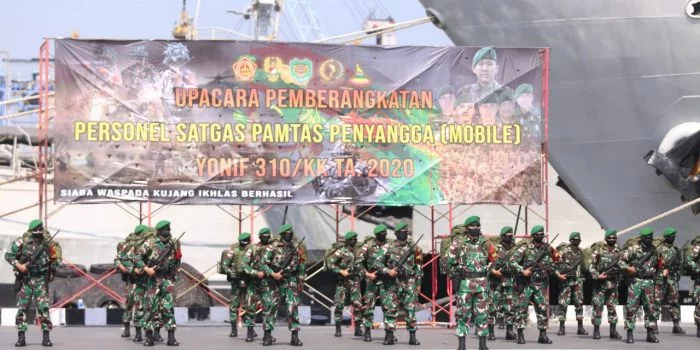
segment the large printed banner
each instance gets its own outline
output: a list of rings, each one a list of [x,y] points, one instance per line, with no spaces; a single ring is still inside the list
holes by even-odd
[[[346,202],[367,205],[421,205],[481,203],[542,204],[542,144],[545,138],[542,111],[542,57],[540,49],[444,47],[379,47],[289,43],[213,41],[101,41],[61,39],[56,41],[56,152],[55,197],[59,202],[146,201],[175,204],[313,204]]]

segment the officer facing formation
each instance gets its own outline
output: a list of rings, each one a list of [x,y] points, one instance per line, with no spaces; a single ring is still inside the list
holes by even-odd
[[[18,332],[18,338],[15,347],[26,347],[25,333],[28,327],[27,322],[27,312],[32,299],[36,299],[37,317],[43,332],[42,346],[52,346],[49,335],[52,328],[52,323],[49,316],[50,299],[48,293],[48,284],[62,260],[61,248],[59,244],[49,236],[48,231],[44,229],[43,220],[35,219],[30,222],[28,229],[21,237],[12,242],[11,246],[5,254],[5,259],[14,269],[16,275],[15,288],[17,295],[17,312],[15,321]]]
[[[621,339],[620,335],[616,330],[616,326],[618,322],[618,317],[616,311],[616,302],[618,299],[618,286],[620,278],[620,271],[618,263],[622,253],[620,248],[617,244],[617,231],[613,230],[607,230],[604,235],[605,241],[605,246],[593,250],[591,254],[590,274],[593,281],[593,294],[592,298],[593,314],[591,321],[594,327],[593,339],[600,339],[600,327],[602,320],[603,307],[607,307],[608,317],[608,322],[610,325],[610,339]]]
[[[565,335],[565,324],[567,308],[570,301],[574,305],[576,317],[578,324],[577,335],[588,335],[588,333],[583,327],[583,276],[581,272],[581,264],[583,260],[583,252],[579,247],[581,240],[580,232],[572,232],[569,238],[570,244],[562,246],[559,252],[561,258],[554,273],[560,281],[559,309],[558,313],[560,324],[560,328],[557,335]]]
[[[329,258],[328,269],[334,273],[337,277],[336,289],[334,301],[335,303],[334,317],[335,327],[335,336],[340,338],[341,334],[342,312],[348,298],[354,308],[355,332],[355,336],[362,336],[361,328],[362,308],[360,282],[360,277],[356,268],[354,249],[357,243],[357,233],[353,231],[349,231],[344,235],[345,245],[336,250]]]

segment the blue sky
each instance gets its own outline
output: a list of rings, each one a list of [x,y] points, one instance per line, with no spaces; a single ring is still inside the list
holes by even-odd
[[[171,33],[175,23],[180,18],[181,0],[62,0],[58,1],[40,0],[26,0],[18,1],[2,0],[3,18],[0,22],[0,51],[7,50],[13,58],[25,58],[36,57],[43,37],[68,37],[72,31],[77,30],[82,38],[135,39],[172,39]],[[397,22],[414,19],[425,16],[424,9],[417,0],[307,0],[313,5],[326,37],[361,30],[362,18],[372,9],[376,9],[378,15],[390,13]],[[249,23],[241,23],[240,16],[225,12],[232,9],[243,10],[249,6],[251,0],[201,0],[198,27],[221,27],[231,29],[237,28],[239,32],[249,33]],[[430,23],[397,32],[399,45],[453,46],[448,37],[440,30]],[[281,21],[281,40],[301,41],[299,36],[290,35],[291,18],[287,17]],[[196,0],[188,0],[188,14],[195,15]]]

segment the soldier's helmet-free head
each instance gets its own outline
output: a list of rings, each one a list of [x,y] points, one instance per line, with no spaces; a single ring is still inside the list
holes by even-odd
[[[395,227],[395,234],[398,241],[406,241],[408,238],[408,233],[409,235],[408,229],[408,225],[404,222],[399,222]]]
[[[579,246],[581,242],[581,236],[579,232],[572,232],[570,235],[569,240],[572,246],[573,245],[575,247],[579,247]]]
[[[32,233],[32,236],[37,237],[42,237],[44,228],[43,225],[43,221],[39,219],[33,219],[29,224],[28,230]]]
[[[171,238],[171,233],[170,222],[167,220],[162,220],[157,223],[155,227],[158,235],[161,239],[163,241],[165,241]]]
[[[612,229],[607,229],[604,235],[606,243],[610,246],[614,246],[616,244],[617,240],[617,231]]]
[[[472,71],[476,76],[479,83],[484,84],[489,84],[493,82],[498,71],[496,50],[491,47],[484,47],[475,53],[472,62]]]
[[[378,241],[383,242],[386,240],[387,234],[387,226],[383,224],[379,224],[381,225],[378,225],[374,228],[373,233]]]
[[[506,244],[512,244],[514,240],[514,231],[512,227],[508,226],[504,226],[501,230],[500,233],[501,241]]]
[[[641,244],[649,248],[652,245],[653,239],[654,230],[649,227],[645,227],[640,230]]]
[[[287,242],[287,243],[292,241],[293,236],[293,232],[292,225],[290,224],[285,224],[280,227],[279,232],[283,241]]]
[[[674,227],[668,227],[664,229],[663,237],[664,235],[664,242],[668,244],[673,244],[674,242],[677,231]]]
[[[464,224],[467,228],[467,234],[471,237],[476,237],[481,235],[481,230],[480,217],[478,216],[470,216],[465,220]]]
[[[240,234],[238,238],[239,244],[242,246],[247,246],[251,241],[251,234],[247,232],[244,232]]]
[[[357,243],[357,233],[354,231],[349,231],[345,233],[344,238],[347,246],[348,245],[350,247],[355,247]]]
[[[537,225],[532,228],[530,233],[531,233],[533,240],[537,243],[543,242],[544,238],[544,227],[541,225]]]
[[[270,243],[271,239],[271,232],[269,228],[265,227],[261,229],[260,229],[258,233],[260,241],[263,245],[266,245]]]

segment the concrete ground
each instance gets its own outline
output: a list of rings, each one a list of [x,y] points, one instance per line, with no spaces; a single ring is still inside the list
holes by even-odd
[[[589,336],[575,336],[576,322],[568,322],[567,336],[556,336],[557,328],[550,328],[549,335],[554,344],[546,345],[537,343],[538,331],[533,327],[528,328],[525,333],[527,344],[518,346],[514,341],[504,341],[504,330],[496,329],[497,340],[488,342],[489,349],[675,349],[691,349],[700,347],[700,339],[695,336],[695,326],[691,324],[682,324],[688,334],[681,336],[671,334],[671,327],[660,325],[659,344],[645,343],[645,331],[638,329],[635,333],[635,344],[624,344],[625,334],[619,330],[623,336],[623,340],[609,340],[607,327],[601,327],[602,340],[591,340],[592,326],[586,325]],[[457,349],[457,340],[452,329],[439,328],[433,329],[419,329],[417,334],[421,346],[408,346],[408,332],[404,330],[397,331],[398,344],[391,347],[382,345],[384,333],[381,329],[373,330],[373,341],[369,343],[362,342],[361,338],[352,336],[352,329],[343,327],[343,337],[339,338],[334,337],[334,328],[327,326],[301,328],[300,338],[304,344],[301,349],[315,349],[354,350],[358,348],[369,349]],[[262,331],[260,327],[255,328],[260,337],[253,343],[244,342],[245,329],[239,330],[239,338],[228,338],[229,328],[220,324],[207,326],[180,326],[175,335],[180,344],[179,349],[217,349],[250,348],[265,349],[296,348],[289,345],[290,334],[285,325],[278,325],[273,333],[278,341],[271,347],[263,347],[261,343]],[[79,350],[142,349],[142,345],[120,337],[121,327],[56,327],[51,335],[54,348]],[[0,327],[0,349],[11,349],[16,339],[16,331],[11,327]],[[41,329],[33,325],[27,333],[27,348],[41,348]],[[470,337],[467,340],[467,349],[478,349],[478,338]],[[165,348],[165,343],[157,344],[155,348]],[[167,339],[167,333],[163,332],[163,337]]]

